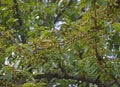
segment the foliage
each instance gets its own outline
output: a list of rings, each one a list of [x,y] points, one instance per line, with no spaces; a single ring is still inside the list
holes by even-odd
[[[20,86],[25,87],[55,87],[53,86],[60,87],[88,87],[86,86],[93,87],[120,87],[120,0],[83,0],[79,1],[75,0],[47,0],[49,1],[43,0],[0,0],[0,61],[0,86],[11,87],[16,87]],[[59,21],[61,23],[59,26]]]

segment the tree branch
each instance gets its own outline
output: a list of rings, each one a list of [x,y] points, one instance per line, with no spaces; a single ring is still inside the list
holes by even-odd
[[[12,0],[14,1],[16,13],[18,18],[19,24],[21,26],[23,26],[23,21],[21,17],[20,12],[18,5],[18,2],[16,0]]]
[[[66,74],[62,75],[58,73],[49,73],[45,74],[39,74],[33,77],[36,79],[46,78],[50,78],[53,79],[51,78],[63,79],[70,80],[68,79],[79,81],[90,83],[96,84],[102,87],[110,87],[110,84],[111,86],[114,82],[113,81],[109,82],[103,82],[98,79],[94,78],[83,77],[83,76],[78,75],[74,76],[69,74]]]
[[[111,74],[111,75],[115,82],[118,86],[119,87],[120,87],[120,83],[119,82],[113,74]]]
[[[57,0],[51,0],[51,2],[55,3]]]
[[[68,7],[71,5],[73,0],[70,0],[67,6],[60,10],[57,14],[57,15],[54,20],[54,25],[56,23],[62,14],[66,9]]]
[[[20,14],[21,12],[19,8],[17,0],[13,0],[15,7],[16,14],[17,16],[20,29],[20,31],[19,29],[20,33],[21,37],[20,36],[21,40],[19,40],[20,42],[25,43],[26,42],[24,34],[25,34],[24,31],[24,24],[22,18]]]
[[[88,11],[89,7],[84,7],[85,8],[82,8],[81,13],[77,18],[76,16],[75,20],[78,20],[82,18],[84,14]]]

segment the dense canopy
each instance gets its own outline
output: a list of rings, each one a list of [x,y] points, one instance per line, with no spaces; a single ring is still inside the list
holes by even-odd
[[[120,87],[120,0],[0,0],[0,86],[9,87]]]

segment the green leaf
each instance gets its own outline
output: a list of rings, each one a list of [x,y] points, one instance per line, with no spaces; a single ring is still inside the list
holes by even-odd
[[[87,0],[86,3],[87,7],[90,7],[91,5],[91,1],[93,0]]]
[[[31,51],[32,51],[32,48],[27,44],[23,44],[22,47],[24,47],[26,50]]]
[[[113,26],[115,30],[120,31],[120,23],[114,23]]]
[[[10,22],[14,22],[15,19],[13,18],[11,18],[7,21]]]
[[[105,0],[97,0],[95,1],[99,4],[98,5],[102,6],[106,6],[107,4]]]
[[[49,30],[46,30],[42,32],[41,38],[46,38],[49,34]]]
[[[32,83],[26,83],[21,87],[34,87],[36,86]]]

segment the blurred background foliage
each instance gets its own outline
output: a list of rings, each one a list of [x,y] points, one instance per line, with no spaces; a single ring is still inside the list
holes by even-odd
[[[0,86],[11,87],[120,87],[120,0],[0,0]]]

